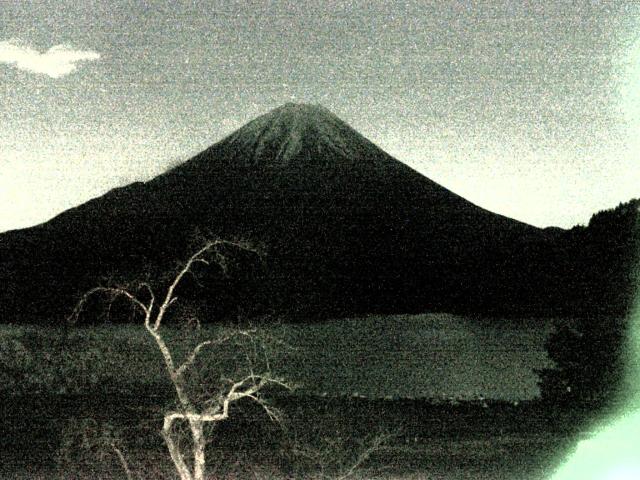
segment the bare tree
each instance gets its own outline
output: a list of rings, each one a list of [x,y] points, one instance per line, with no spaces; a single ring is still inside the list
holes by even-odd
[[[302,468],[315,472],[310,478],[317,480],[346,480],[352,477],[372,456],[381,452],[387,448],[390,441],[397,437],[398,433],[389,434],[380,432],[369,436],[362,441],[360,445],[345,445],[341,438],[321,438],[318,445],[304,445],[300,443],[294,445],[292,454],[299,459],[299,463],[304,467]]]
[[[196,396],[188,386],[187,373],[193,369],[198,358],[205,349],[212,349],[238,337],[254,338],[256,329],[238,329],[221,334],[218,338],[201,341],[187,354],[182,362],[178,362],[163,335],[163,321],[168,310],[177,301],[176,290],[187,274],[193,274],[192,269],[198,263],[210,265],[211,260],[226,272],[226,257],[219,247],[228,247],[254,252],[248,244],[217,239],[207,242],[184,263],[158,302],[152,287],[147,283],[140,283],[135,291],[125,287],[96,287],[84,294],[73,311],[70,320],[76,321],[89,297],[98,294],[108,294],[111,298],[124,297],[144,316],[144,327],[153,340],[163,359],[166,372],[177,397],[177,408],[165,413],[161,432],[176,470],[182,480],[204,480],[206,468],[206,446],[205,425],[221,422],[229,418],[231,405],[243,399],[249,399],[258,403],[272,420],[279,420],[279,412],[268,404],[261,395],[266,386],[276,385],[290,390],[291,386],[272,374],[268,360],[263,371],[255,372],[251,364],[245,374],[233,379],[227,379],[219,390],[203,399]],[[191,444],[191,461],[183,453],[174,427],[177,422],[184,422],[189,428]]]

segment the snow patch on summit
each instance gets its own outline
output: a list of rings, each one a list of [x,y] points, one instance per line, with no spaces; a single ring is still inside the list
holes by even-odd
[[[290,164],[293,158],[305,151],[319,156],[330,153],[332,157],[345,158],[353,157],[353,151],[365,151],[376,147],[328,110],[320,106],[288,103],[256,119],[231,135],[227,140],[234,147],[250,152],[252,163],[258,164],[267,159],[271,165],[281,166]]]

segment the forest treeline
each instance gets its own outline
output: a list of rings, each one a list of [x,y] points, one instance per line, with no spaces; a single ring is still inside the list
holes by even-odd
[[[587,404],[593,407],[619,407],[621,403],[627,402],[637,389],[628,382],[630,364],[637,362],[628,349],[633,333],[633,320],[638,308],[638,295],[640,291],[640,232],[639,215],[640,201],[633,200],[610,210],[601,211],[593,216],[587,227],[577,227],[567,232],[569,251],[576,261],[576,283],[565,285],[565,290],[571,292],[566,299],[572,302],[566,306],[572,317],[557,319],[554,331],[546,342],[546,350],[556,366],[538,371],[541,396],[546,400],[568,404]]]
[[[191,315],[199,315],[204,322],[273,314],[295,321],[370,313],[412,313],[442,311],[510,317],[621,317],[631,308],[638,276],[637,264],[640,247],[638,199],[595,214],[587,225],[565,230],[552,228],[524,235],[486,237],[474,245],[467,237],[446,242],[435,238],[432,245],[425,245],[424,259],[417,256],[419,250],[393,252],[377,245],[378,237],[344,238],[337,235],[333,244],[303,232],[279,252],[265,241],[264,256],[230,253],[228,269],[198,267],[197,277],[187,280],[179,293]],[[144,280],[161,287],[185,252],[192,250],[197,241],[183,234],[186,229],[150,231],[146,225],[129,224],[113,226],[109,237],[81,217],[63,230],[47,226],[9,233],[14,238],[0,238],[1,322],[61,324],[81,294],[96,285],[130,284]],[[128,312],[118,316],[117,304],[111,310],[110,321],[132,321]],[[432,252],[441,247],[439,255]]]

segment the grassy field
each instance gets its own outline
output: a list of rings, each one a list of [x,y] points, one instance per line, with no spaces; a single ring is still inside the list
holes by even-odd
[[[379,432],[393,432],[393,438],[363,465],[363,478],[488,479],[545,479],[570,450],[582,433],[588,412],[550,410],[536,403],[518,405],[490,404],[435,405],[422,401],[339,399],[295,396],[273,398],[273,403],[283,411],[285,420],[282,425],[273,424],[250,404],[242,404],[234,412],[233,419],[210,433],[212,441],[208,451],[211,467],[224,478],[252,478],[253,470],[260,473],[258,478],[299,478],[303,472],[311,478],[322,467],[330,473],[355,460],[355,453]],[[61,478],[80,478],[91,473],[92,478],[124,478],[115,457],[104,440],[115,439],[136,470],[147,473],[146,478],[174,478],[159,432],[161,424],[161,407],[168,399],[153,397],[56,396],[4,399],[1,406],[4,413],[1,455],[3,478],[30,471]],[[315,461],[293,454],[295,448],[321,453],[321,460]]]
[[[372,317],[313,324],[270,326],[261,331],[292,346],[286,356],[272,350],[272,368],[301,387],[294,393],[270,392],[271,401],[285,414],[283,425],[274,425],[251,403],[240,404],[233,412],[233,419],[213,430],[208,455],[218,478],[311,478],[320,471],[338,472],[378,433],[393,433],[392,439],[363,465],[359,478],[444,479],[545,479],[585,430],[590,412],[552,409],[527,399],[535,394],[535,377],[531,370],[547,364],[542,347],[549,325],[524,320],[517,325],[442,315],[421,316]],[[112,450],[103,447],[113,441],[118,443],[144,478],[174,478],[159,432],[163,412],[174,400],[158,353],[140,325],[103,325],[67,331],[11,326],[0,327],[0,440],[0,477],[5,478],[124,478]],[[233,344],[206,354],[199,367],[203,380],[233,369],[243,359],[243,351]],[[204,327],[198,332],[168,328],[166,334],[179,359],[198,341],[218,335],[221,327]],[[294,452],[299,450],[314,452],[315,461]]]

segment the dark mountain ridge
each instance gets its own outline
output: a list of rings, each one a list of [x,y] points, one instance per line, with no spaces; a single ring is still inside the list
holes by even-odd
[[[507,315],[556,315],[570,309],[559,293],[575,270],[573,247],[563,240],[568,233],[554,229],[539,229],[480,208],[397,161],[322,107],[288,104],[259,117],[190,160],[149,181],[120,188],[63,213],[41,226],[0,234],[0,283],[9,286],[0,293],[0,309],[3,321],[57,321],[70,311],[79,293],[108,278],[131,280],[146,274],[156,280],[192,251],[194,231],[225,238],[242,238],[263,246],[265,262],[242,258],[228,280],[211,271],[201,285],[190,285],[184,295],[200,302],[210,318],[262,311],[320,316],[381,312],[414,312],[439,310]]]

